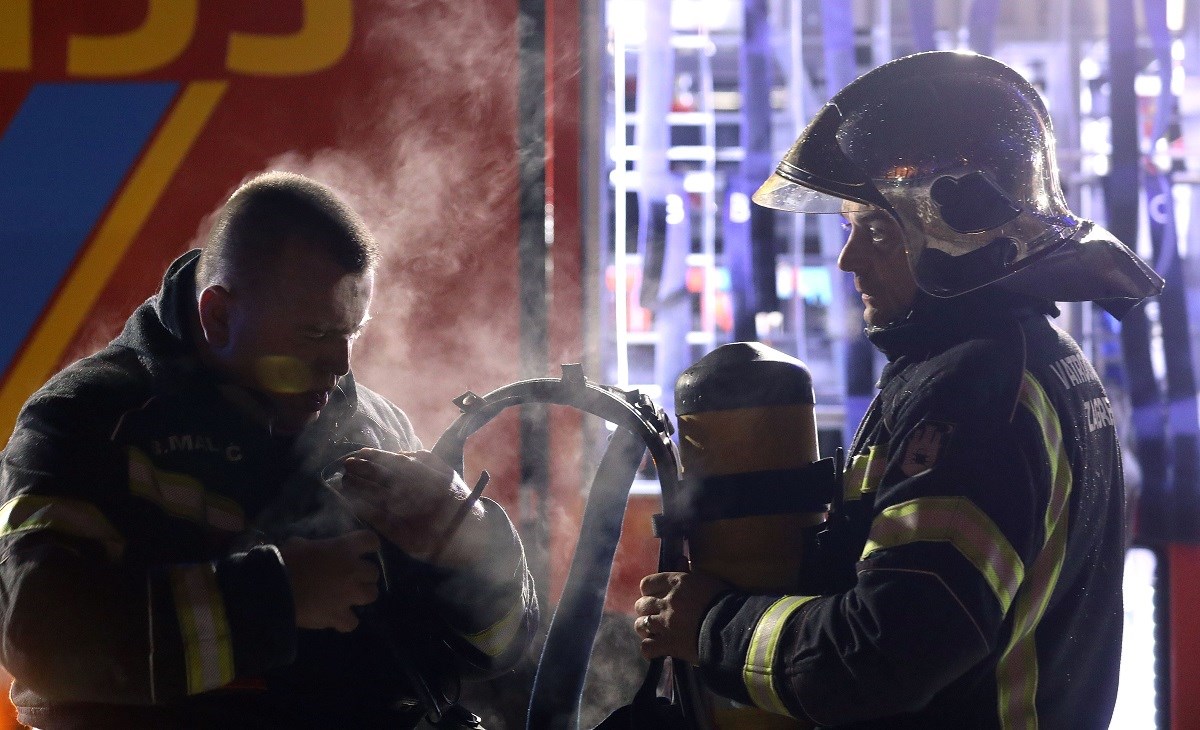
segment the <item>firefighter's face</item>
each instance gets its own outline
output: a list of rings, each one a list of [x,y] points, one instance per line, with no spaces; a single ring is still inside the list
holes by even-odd
[[[237,383],[258,392],[267,405],[275,431],[296,432],[315,419],[327,404],[339,378],[349,372],[352,346],[368,321],[374,278],[372,273],[349,273],[326,254],[308,245],[285,245],[271,271],[249,278],[244,286],[218,292],[222,318],[210,336],[206,325],[206,337],[220,368]],[[201,297],[202,319],[205,302]]]
[[[864,319],[869,326],[882,326],[896,321],[907,315],[912,309],[918,288],[908,263],[903,233],[898,223],[889,215],[878,209],[851,209],[847,207],[843,211],[849,233],[838,260],[839,269],[854,274],[855,287],[861,294],[864,305]]]

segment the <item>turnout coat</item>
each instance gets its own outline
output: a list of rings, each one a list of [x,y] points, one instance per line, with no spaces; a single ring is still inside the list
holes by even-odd
[[[161,291],[136,310],[119,336],[101,352],[67,367],[26,402],[0,464],[0,661],[16,679],[11,692],[22,722],[42,728],[408,727],[424,713],[416,699],[427,687],[452,698],[461,677],[492,675],[518,662],[536,627],[537,607],[519,539],[500,506],[485,499],[493,548],[469,569],[451,571],[413,560],[393,547],[384,546],[382,600],[360,611],[360,626],[351,633],[297,630],[286,568],[275,545],[292,536],[331,537],[359,527],[336,493],[322,485],[323,471],[341,457],[364,446],[399,451],[421,448],[406,415],[394,405],[345,375],[317,420],[296,437],[274,437],[259,417],[250,393],[220,381],[197,361],[188,336],[197,251],[180,257],[166,272]]]
[[[819,538],[818,559],[830,570],[803,595],[775,596],[724,594],[707,613],[700,634],[701,669],[708,684],[723,695],[824,726],[863,728],[1106,728],[1115,702],[1123,617],[1124,491],[1112,410],[1099,378],[1074,341],[1044,316],[1051,307],[987,291],[946,301],[924,297],[909,319],[867,333],[887,357],[877,394],[851,445],[837,517]]]

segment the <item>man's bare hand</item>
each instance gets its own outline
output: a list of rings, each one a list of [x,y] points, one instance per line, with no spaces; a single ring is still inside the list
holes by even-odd
[[[308,629],[332,628],[342,632],[352,631],[359,623],[352,607],[368,605],[378,598],[379,567],[371,555],[380,549],[379,538],[369,530],[358,530],[336,538],[311,540],[303,538],[292,538],[279,547],[291,583],[298,627]]]
[[[447,532],[457,512],[469,495],[469,491],[451,467],[429,451],[395,453],[374,449],[361,449],[344,459],[345,473],[338,488],[353,506],[357,515],[395,545],[418,558],[428,557]],[[476,502],[471,513],[456,530],[440,562],[460,564],[477,557],[478,540],[482,538],[482,507]]]
[[[640,586],[642,597],[635,602],[634,607],[637,617],[634,622],[635,630],[641,638],[641,654],[648,659],[668,655],[694,664],[699,660],[698,640],[700,627],[706,610],[718,594],[732,587],[728,584],[715,578],[695,573],[669,572],[649,575],[642,579]]]

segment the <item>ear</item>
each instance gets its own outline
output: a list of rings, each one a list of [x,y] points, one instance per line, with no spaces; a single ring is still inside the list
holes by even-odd
[[[221,285],[210,285],[201,292],[198,302],[198,311],[200,323],[204,339],[212,349],[219,349],[224,347],[228,344],[230,337],[230,320],[231,298],[230,292]]]

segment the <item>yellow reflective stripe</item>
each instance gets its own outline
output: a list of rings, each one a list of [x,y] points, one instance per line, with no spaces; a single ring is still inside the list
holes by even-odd
[[[155,503],[172,515],[229,532],[240,532],[245,526],[244,514],[240,506],[232,500],[206,491],[200,481],[192,476],[157,468],[145,453],[131,446],[128,450],[128,470],[129,486],[132,492]]]
[[[214,564],[207,563],[171,568],[170,579],[183,641],[188,691],[189,696],[225,685],[234,679],[234,665],[231,638],[223,601],[216,580]]]
[[[133,492],[154,502],[171,514],[194,521],[200,521],[204,517],[203,498],[203,488],[197,479],[185,475],[158,469],[145,453],[132,446],[129,450],[129,479],[130,487]]]
[[[1020,403],[1032,412],[1040,427],[1044,445],[1050,461],[1052,489],[1044,523],[1047,544],[1061,517],[1065,516],[1065,512],[1072,485],[1073,478],[1064,447],[1060,421],[1041,385],[1027,371],[1025,375],[1020,398]]]
[[[964,497],[929,497],[915,499],[886,508],[873,521],[862,555],[863,560],[876,550],[921,542],[948,542],[981,573],[996,596],[1003,613],[1007,613],[1024,578],[1024,565],[1017,553],[996,524],[970,500]]]
[[[102,544],[109,558],[115,560],[122,556],[125,545],[124,539],[97,507],[89,502],[67,498],[30,495],[22,495],[8,500],[0,509],[0,538],[14,534],[44,529],[71,536],[96,541]]]
[[[806,603],[812,600],[814,596],[785,596],[771,604],[758,620],[751,638],[743,671],[743,680],[750,698],[756,706],[774,713],[791,716],[774,686],[776,655],[779,641],[787,619]]]
[[[869,458],[868,454],[856,454],[852,456],[843,476],[843,497],[846,501],[857,500],[861,495],[861,486],[865,479],[866,469]]]
[[[862,494],[875,491],[882,479],[886,466],[886,458],[884,446],[879,444],[870,446],[865,454],[857,454],[852,457],[843,479],[843,498],[848,501],[860,499]]]
[[[866,472],[861,488],[861,492],[868,493],[876,490],[881,482],[887,463],[884,445],[872,445],[869,450]]]
[[[205,493],[204,497],[205,505],[205,521],[210,525],[218,529],[230,532],[241,532],[245,527],[245,519],[241,507],[233,500],[211,493]]]
[[[525,612],[524,602],[519,602],[502,618],[490,627],[480,632],[472,634],[459,633],[462,637],[486,655],[493,658],[499,656],[509,647],[520,630]]]
[[[1061,424],[1044,390],[1032,375],[1025,372],[1019,403],[1031,412],[1039,425],[1048,458],[1051,476],[1051,491],[1045,516],[1046,535],[1043,547],[1031,566],[1024,591],[1016,601],[1011,639],[997,665],[998,711],[1002,728],[1037,728],[1039,723],[1036,707],[1038,669],[1035,640],[1035,631],[1046,609],[1060,574],[1066,553],[1068,518],[1067,506],[1073,485],[1073,477],[1063,441]]]

